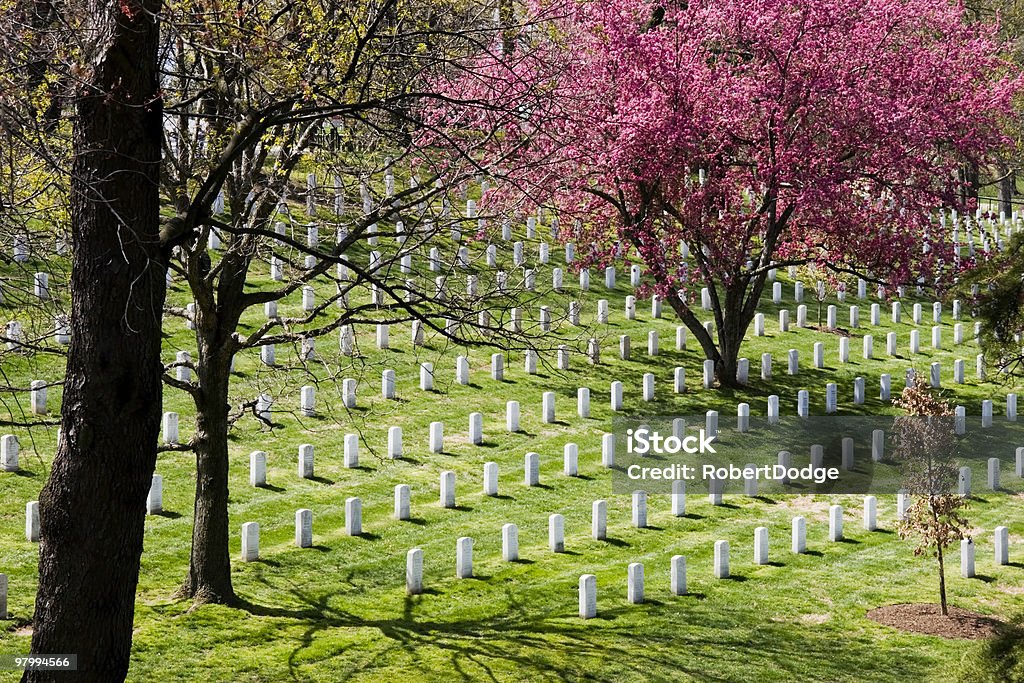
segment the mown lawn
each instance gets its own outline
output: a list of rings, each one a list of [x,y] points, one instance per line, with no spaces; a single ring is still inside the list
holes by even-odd
[[[359,357],[341,357],[336,334],[317,341],[318,362],[302,366],[295,350],[278,347],[278,369],[260,366],[258,348],[237,357],[236,399],[266,391],[274,396],[274,429],[263,428],[252,418],[240,420],[231,436],[233,557],[239,557],[241,523],[260,522],[261,560],[234,564],[234,583],[243,605],[192,607],[172,598],[188,564],[194,479],[191,455],[162,453],[156,471],[163,476],[165,515],[148,518],[130,680],[147,681],[527,680],[880,681],[948,680],[980,645],[901,633],[866,620],[865,611],[882,604],[937,600],[933,561],[914,557],[912,543],[897,539],[894,495],[879,495],[879,532],[861,530],[861,496],[728,496],[724,506],[711,506],[705,496],[690,496],[687,517],[672,517],[667,496],[651,496],[648,529],[631,528],[629,496],[612,494],[609,471],[601,467],[601,435],[611,429],[608,383],[623,381],[627,415],[691,415],[717,408],[723,429],[734,424],[736,403],[748,402],[753,415],[765,415],[768,394],[780,395],[783,415],[794,415],[797,389],[810,389],[812,415],[824,414],[824,383],[837,381],[841,414],[893,413],[878,397],[878,376],[889,372],[898,393],[907,366],[925,374],[931,361],[942,361],[945,393],[976,417],[983,398],[992,398],[1000,422],[1008,385],[974,380],[974,343],[954,346],[949,304],[944,307],[942,351],[930,349],[931,306],[926,300],[920,355],[908,357],[912,298],[905,299],[903,324],[892,325],[884,301],[881,327],[870,327],[870,302],[850,293],[839,309],[839,325],[848,328],[847,306],[860,302],[861,329],[852,330],[850,364],[838,363],[838,335],[797,328],[792,284],[784,275],[784,306],[763,301],[768,337],[749,337],[743,354],[751,360],[751,385],[743,390],[701,390],[701,354],[691,335],[689,351],[675,352],[675,324],[667,305],[661,320],[651,320],[649,301],[639,301],[636,321],[623,320],[624,297],[631,292],[627,267],[620,267],[615,291],[604,290],[603,274],[592,271],[590,292],[579,293],[575,274],[567,271],[565,292],[530,296],[528,318],[544,302],[559,320],[571,298],[583,301],[583,329],[557,322],[558,332],[576,350],[591,336],[602,340],[601,365],[591,367],[580,350],[573,352],[570,371],[557,371],[549,339],[536,375],[525,374],[522,350],[507,352],[505,382],[490,379],[490,347],[461,348],[434,336],[425,347],[412,347],[408,324],[392,326],[390,351],[375,350],[373,327],[358,328]],[[948,577],[954,605],[1005,618],[1024,612],[1022,481],[1013,476],[1014,443],[994,444],[992,456],[1003,458],[1004,493],[985,492],[983,470],[974,471],[976,497],[968,513],[977,534],[978,578],[960,579],[956,551]],[[0,571],[10,575],[10,629],[0,634],[0,652],[26,652],[36,577],[36,547],[24,539],[24,507],[43,486],[55,444],[55,429],[18,430],[23,473],[0,475]],[[13,386],[61,378],[59,356],[5,357],[2,369]],[[404,593],[405,555],[414,546],[424,550],[426,594],[411,598]],[[599,617],[588,622],[577,618],[577,580],[584,573],[597,574]],[[632,561],[645,563],[647,604],[626,604],[626,566]],[[690,596],[669,595],[669,558],[676,553],[688,557]],[[460,535],[473,537],[475,579],[455,579],[455,542]],[[195,345],[180,319],[168,318],[165,360]],[[363,499],[364,537],[344,535],[344,500],[352,495]],[[994,566],[991,531],[1001,523],[1011,527],[1011,566]],[[712,578],[712,549],[718,538],[731,541],[733,578]],[[294,547],[294,512],[313,509],[314,549]],[[564,514],[567,552],[553,555],[547,548],[547,515]],[[808,518],[808,554],[789,553],[789,522],[798,513]],[[521,562],[501,562],[501,525],[519,525]],[[268,488],[248,484],[248,454],[255,449],[268,453]],[[457,510],[441,509],[437,480],[443,469],[457,472]],[[591,503],[608,499],[609,540],[590,539]],[[847,542],[827,542],[827,506],[844,504]],[[412,521],[393,520],[393,489],[398,483],[412,486]],[[164,409],[180,412],[182,437],[189,438],[192,411],[182,393],[167,389]],[[297,448],[303,442],[315,445],[316,478],[304,481],[296,476]],[[758,525],[770,528],[771,565],[753,565],[753,531]],[[342,436],[352,431],[361,434],[360,469],[342,468]],[[541,454],[541,487],[523,485],[523,457],[528,450]],[[500,496],[482,495],[482,467],[489,460],[500,464]],[[298,415],[299,386],[317,385],[317,418]],[[348,412],[340,403],[341,377],[359,379],[358,408]],[[387,428],[403,427],[405,458],[386,459]],[[562,447],[579,444],[580,478],[562,475]],[[475,447],[467,439],[469,413],[483,412],[485,444]],[[428,424],[445,422],[445,453],[428,452]],[[543,424],[540,413],[542,391],[557,393],[557,423]],[[399,400],[380,399],[380,372],[395,369]],[[522,403],[522,432],[505,432],[505,403]],[[593,392],[590,419],[576,416],[576,389],[585,385]],[[435,363],[435,392],[419,391],[419,362]],[[538,290],[545,290],[563,252],[552,247],[552,263],[538,270]],[[470,385],[455,384],[455,356],[470,357]],[[656,402],[641,401],[641,375],[656,374]],[[672,393],[672,369],[686,367],[688,393]],[[826,369],[812,369],[812,347],[817,340],[826,343]],[[952,360],[967,359],[966,385],[952,385]],[[771,382],[759,380],[760,353],[776,358]],[[853,406],[853,377],[866,377],[867,402]],[[789,348],[800,350],[800,375],[787,376],[785,358]],[[619,334],[632,335],[632,360],[618,360]],[[875,360],[861,359],[861,336],[875,334]],[[660,355],[646,355],[646,336],[651,328],[660,332]],[[599,298],[610,300],[611,324],[595,324]],[[887,331],[899,334],[901,357],[884,354]],[[779,333],[777,310],[791,309],[792,332]],[[499,257],[511,274],[511,244],[499,243]],[[299,295],[279,305],[282,315],[300,311]],[[179,281],[169,293],[178,306],[189,301]],[[812,324],[818,316],[810,287],[806,302]],[[245,320],[249,330],[264,318],[255,309]],[[481,262],[474,265],[484,283],[492,278]],[[52,388],[49,405],[56,412],[60,391]],[[267,286],[262,267],[252,286]],[[14,672],[0,672],[0,681],[18,680]],[[526,251],[535,260],[536,241]]]

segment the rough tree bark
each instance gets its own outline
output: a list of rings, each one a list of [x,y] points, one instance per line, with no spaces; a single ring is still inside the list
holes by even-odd
[[[71,208],[74,257],[71,278],[71,335],[62,408],[62,439],[47,483],[40,496],[39,586],[36,600],[32,648],[34,654],[76,654],[77,672],[26,672],[22,681],[117,681],[125,679],[129,665],[135,596],[143,544],[145,502],[155,464],[162,395],[161,318],[165,292],[166,260],[159,246],[159,172],[162,113],[156,76],[159,0],[90,0],[84,8],[91,29],[84,63],[90,67],[75,95],[75,124]]]

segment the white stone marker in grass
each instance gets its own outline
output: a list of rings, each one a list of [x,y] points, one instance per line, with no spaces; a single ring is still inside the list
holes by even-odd
[[[447,470],[441,472],[439,479],[440,490],[439,501],[442,508],[448,509],[452,509],[456,507],[456,496],[455,485],[456,475],[454,471]]]
[[[349,409],[353,409],[357,407],[357,380],[350,378],[343,379],[342,386],[342,396],[344,406]]]
[[[870,318],[872,326],[879,326],[881,314],[880,313],[880,305],[876,303],[872,303],[870,310]]]
[[[961,574],[962,578],[971,578],[975,576],[975,546],[972,539],[969,538],[960,540],[960,558]]]
[[[539,485],[539,454],[534,452],[529,452],[525,454],[524,463],[524,484],[531,487]]]
[[[432,453],[443,453],[443,422],[436,421],[429,424],[429,448]]]
[[[579,596],[579,615],[581,619],[589,619],[597,617],[596,575],[591,574],[580,575],[578,588]]]
[[[590,388],[582,387],[577,389],[577,411],[579,417],[585,419],[590,417]]]
[[[189,353],[185,351],[180,351],[176,353],[176,363],[184,364],[175,367],[176,379],[181,382],[191,382],[191,368],[187,364],[191,362],[191,357]],[[33,390],[35,387],[33,382],[33,384]]]
[[[30,384],[30,407],[33,414],[42,415],[47,414],[47,389],[46,382],[42,380],[33,380]]]
[[[715,365],[713,360],[707,359],[703,361],[703,366],[702,385],[704,389],[709,389],[713,386],[714,378]]]
[[[851,328],[859,328],[859,306],[855,305],[851,305],[849,309],[849,323]]]
[[[761,337],[765,336],[765,318],[763,313],[757,313],[754,318],[755,332],[755,336]],[[683,349],[676,349],[681,350],[685,349],[685,344]],[[678,330],[683,328],[677,328]]]
[[[801,515],[793,518],[791,526],[792,533],[791,544],[791,552],[801,554],[806,552],[806,520]]]
[[[954,344],[959,345],[963,344],[964,334],[964,329],[962,323],[956,323],[954,326]]]
[[[423,591],[423,551],[417,547],[407,552],[406,563],[406,590],[408,595],[420,595]]]
[[[312,417],[316,415],[315,406],[315,387],[307,385],[301,388],[300,393],[300,412],[303,417]]]
[[[548,519],[549,543],[549,550],[554,553],[562,553],[565,551],[564,530],[564,517],[560,514],[551,514]]]
[[[406,520],[410,519],[411,513],[411,491],[408,485],[401,484],[395,486],[394,493],[394,516],[396,520]]]
[[[614,267],[605,267],[605,285],[606,289],[614,289],[616,284],[616,275]]]
[[[496,381],[503,381],[504,365],[504,356],[500,353],[496,353],[491,355],[491,378]]]
[[[807,328],[807,306],[802,304],[797,307],[797,326],[801,328]]]
[[[595,365],[600,364],[600,349],[599,342],[594,338],[589,338],[587,345],[587,355],[588,363]]]
[[[498,496],[499,467],[498,464],[494,462],[486,462],[483,468],[483,494],[489,496]]]
[[[620,360],[629,360],[631,353],[631,343],[629,335],[620,335],[619,340],[619,346]]]
[[[681,479],[677,479],[672,482],[671,505],[671,509],[673,516],[682,517],[686,515],[686,481]]]
[[[259,560],[259,524],[255,522],[249,522],[243,524],[241,528],[241,560],[244,562],[251,562]]]
[[[891,322],[898,325],[901,321],[901,317],[902,309],[901,302],[897,301],[892,303],[891,310]]]
[[[642,604],[644,601],[644,567],[642,563],[633,562],[628,565],[627,576],[627,599],[630,604]]]
[[[783,450],[778,452],[777,459],[777,464],[783,468],[785,473],[791,467],[791,452]],[[787,474],[783,473],[782,477],[779,479],[780,483],[785,484],[791,483]]]
[[[312,547],[312,511],[309,509],[301,509],[295,512],[295,545],[300,548]]]
[[[873,346],[874,340],[873,335],[865,335],[863,338],[863,357],[865,360],[869,360],[873,359]]]
[[[625,305],[624,314],[626,320],[635,320],[636,316],[636,300],[634,296],[630,295],[625,298]]]
[[[767,419],[769,424],[774,424],[778,423],[780,418],[779,405],[779,397],[773,394],[768,397],[767,408]]]
[[[771,379],[772,371],[772,353],[763,353],[761,356],[761,380],[767,381]],[[714,361],[705,361],[709,363]]]
[[[402,428],[397,426],[393,426],[388,429],[388,443],[387,448],[388,456],[392,459],[397,459],[402,457],[403,451],[403,445]]]
[[[148,515],[154,515],[162,513],[163,509],[163,481],[162,476],[158,474],[153,474],[151,482],[151,486],[147,495],[146,510]]]
[[[729,563],[729,542],[726,540],[717,540],[714,545],[714,556],[713,569],[715,578],[722,579],[729,578],[730,574]]]
[[[790,314],[789,310],[783,310],[779,311],[779,329],[781,333],[785,333],[789,331],[789,326]]]
[[[834,383],[826,383],[826,391],[825,410],[826,414],[833,414],[837,412],[837,385]]]
[[[839,340],[839,362],[844,364],[849,362],[849,337],[841,337]]]
[[[1018,447],[1015,452],[1015,473],[1018,478],[1024,478],[1024,447]]]
[[[473,539],[469,537],[461,537],[457,539],[456,558],[456,577],[460,579],[472,578],[473,574]]]
[[[456,382],[461,385],[469,385],[469,362],[467,357],[461,355],[456,358]]]
[[[819,468],[823,467],[824,453],[823,445],[819,444],[813,444],[810,448],[810,463],[813,468]]]
[[[841,469],[848,471],[853,469],[854,465],[854,440],[850,437],[844,437],[841,441]]]
[[[387,399],[392,399],[396,398],[396,375],[394,370],[390,369],[387,369],[382,372],[382,379],[381,390],[382,398]]]
[[[737,432],[744,433],[749,431],[750,419],[750,406],[746,403],[740,403],[737,407]]]
[[[469,417],[469,441],[474,445],[481,445],[483,442],[483,414],[478,412],[472,412]]]
[[[1017,422],[1017,393],[1008,393],[1006,397],[1006,420],[1012,422]]]
[[[788,362],[787,371],[790,376],[799,374],[799,352],[795,349],[788,349]]]
[[[824,344],[821,342],[814,342],[813,349],[814,367],[817,369],[822,369],[825,367],[824,362]]]
[[[542,422],[549,424],[555,422],[555,392],[544,392],[542,395]]]
[[[614,467],[615,459],[615,434],[607,433],[602,436],[602,466],[609,468]]]
[[[839,505],[832,505],[829,509],[829,540],[833,542],[843,541],[843,508]]]
[[[768,528],[763,526],[755,528],[754,537],[754,563],[758,565],[764,565],[768,564],[769,558],[769,543]]]
[[[502,526],[502,560],[508,562],[517,562],[519,558],[518,525],[507,523]]]
[[[863,526],[866,531],[875,531],[877,528],[877,499],[874,495],[869,495],[864,497]]]
[[[642,490],[637,490],[632,492],[632,506],[631,510],[632,524],[635,528],[647,528],[647,492]]]
[[[705,431],[706,437],[712,441],[717,441],[719,432],[719,416],[718,411],[710,410],[706,412],[705,423]]]
[[[854,396],[853,401],[855,405],[860,405],[864,404],[866,391],[865,386],[865,381],[863,377],[856,377],[854,380]]]
[[[250,453],[250,485],[256,487],[261,487],[266,485],[266,453],[262,451],[254,451]]]
[[[828,305],[826,312],[826,328],[833,331],[837,326],[837,307],[834,305]]]
[[[8,434],[0,437],[0,470],[8,472],[15,472],[19,470],[19,444],[16,436]]]
[[[613,381],[611,384],[611,391],[610,406],[612,411],[621,411],[623,408],[623,384],[619,381]]]
[[[655,356],[659,355],[659,336],[657,330],[649,330],[647,338],[647,351],[649,356]]]
[[[6,574],[0,574],[0,621],[8,619],[8,578]]]
[[[1001,566],[1009,564],[1009,544],[1008,527],[1004,526],[996,526],[994,533],[994,560],[996,565]]]
[[[596,540],[605,540],[607,536],[607,504],[605,500],[597,500],[592,503],[592,512],[591,535]]]
[[[981,424],[983,428],[991,427],[992,423],[993,407],[992,401],[987,399],[982,401],[982,419]]]
[[[359,467],[359,439],[358,434],[345,434],[343,444],[343,467],[350,469]]]
[[[676,326],[676,351],[685,351],[687,347],[687,328],[684,326]]]
[[[670,590],[672,594],[678,596],[687,594],[686,567],[686,557],[678,554],[671,557],[670,572]]]
[[[958,495],[968,497],[971,495],[971,472],[970,468],[965,466],[958,469]]]
[[[941,326],[933,326],[931,333],[931,345],[934,350],[939,350],[942,348],[941,337]]]
[[[901,489],[897,491],[896,498],[897,507],[896,516],[897,520],[904,520],[908,509],[912,501],[911,497],[905,489]]]
[[[707,481],[709,492],[709,504],[716,506],[722,505],[723,501],[724,480],[711,477]]]
[[[362,535],[362,510],[361,499],[357,497],[351,497],[346,499],[345,504],[345,531],[348,536],[358,536]]]
[[[566,443],[563,449],[563,472],[565,476],[575,477],[578,476],[578,446],[574,443]]]
[[[744,494],[749,497],[754,497],[758,495],[758,480],[756,476],[744,476]],[[757,466],[751,462],[745,465],[744,470],[753,473],[753,469]]]
[[[799,390],[797,394],[797,411],[798,417],[805,418],[809,417],[809,390]]]
[[[684,438],[686,425],[684,418],[674,418],[672,421],[672,435],[679,439]]]
[[[532,375],[537,374],[537,353],[533,350],[527,350],[524,355],[524,369],[527,374]]]
[[[1000,487],[1000,460],[994,457],[988,459],[987,464],[988,484],[988,488],[993,491],[998,491]]]
[[[871,453],[872,461],[879,462],[883,460],[884,456],[885,433],[880,428],[872,431],[871,445],[872,449]]]
[[[506,404],[506,428],[508,432],[516,432],[520,431],[520,407],[518,401],[508,401]]]

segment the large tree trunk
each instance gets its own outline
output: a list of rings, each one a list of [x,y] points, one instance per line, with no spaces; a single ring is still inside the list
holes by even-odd
[[[940,596],[941,614],[947,617],[948,613],[946,586],[944,570],[944,564],[943,549],[940,544],[937,549],[937,554],[939,569],[939,582]]]
[[[999,184],[999,211],[1000,215],[1009,219],[1013,216],[1013,199],[1015,180],[1015,173],[1011,170],[1005,167],[1000,167],[999,170],[1002,176]]]
[[[197,465],[193,534],[189,572],[181,591],[182,596],[194,598],[197,603],[229,603],[235,600],[231,577],[228,506],[229,489],[228,430],[228,390],[230,374],[230,355],[222,345],[206,340],[201,330],[199,337],[199,359],[198,372],[201,390],[196,398],[196,431],[194,443]]]
[[[71,334],[62,407],[62,440],[55,457],[50,477],[40,496],[39,584],[36,601],[31,652],[38,654],[77,654],[77,672],[26,672],[22,681],[123,681],[129,666],[135,595],[143,543],[145,503],[155,465],[162,396],[160,349],[161,313],[165,295],[166,260],[159,249],[159,170],[162,116],[156,74],[159,2],[143,0],[92,1],[87,9],[95,31],[87,62],[91,70],[76,102],[71,210],[74,255],[71,278]]]

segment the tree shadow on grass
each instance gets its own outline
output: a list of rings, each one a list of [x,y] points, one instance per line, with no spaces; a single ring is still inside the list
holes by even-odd
[[[375,633],[375,660],[388,661],[392,652],[405,660],[421,677],[437,677],[439,665],[448,671],[449,678],[466,681],[501,679],[494,665],[511,666],[523,680],[579,681],[581,666],[596,666],[591,675],[643,680],[692,678],[705,681],[710,670],[771,670],[791,677],[796,671],[803,680],[834,680],[839,671],[857,671],[859,680],[881,683],[903,678],[923,679],[936,664],[928,655],[870,639],[852,639],[835,649],[835,632],[826,626],[783,623],[740,604],[708,605],[702,592],[651,601],[649,610],[640,605],[606,606],[618,599],[599,601],[596,619],[579,620],[573,601],[559,610],[538,610],[529,597],[510,588],[500,597],[508,604],[496,615],[463,618],[459,611],[445,613],[451,618],[421,615],[420,606],[447,592],[429,586],[423,595],[405,597],[400,611],[390,618],[371,618],[345,610],[344,599],[333,592],[311,593],[298,580],[262,575],[252,578],[298,607],[271,607],[240,598],[234,606],[251,615],[297,622],[306,629],[296,639],[288,660],[292,680],[305,680],[309,672],[309,651],[334,629],[362,629]],[[671,647],[635,647],[637,614],[655,614],[669,610],[674,621]],[[729,580],[741,582],[746,578],[735,574]],[[335,654],[344,654],[346,648],[340,645]]]

